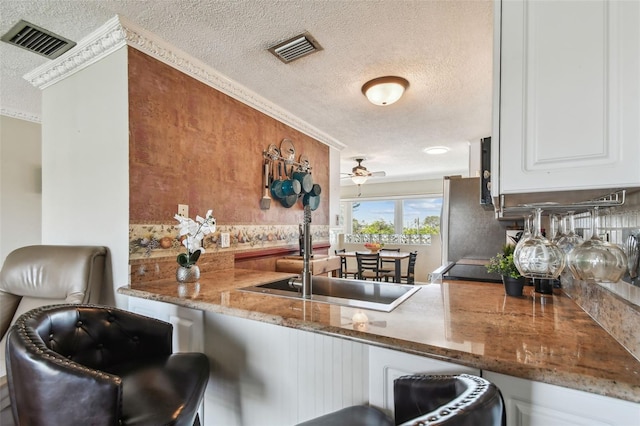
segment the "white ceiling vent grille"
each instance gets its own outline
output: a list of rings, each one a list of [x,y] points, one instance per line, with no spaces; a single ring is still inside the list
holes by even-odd
[[[3,41],[33,52],[51,59],[56,58],[76,45],[76,43],[55,34],[49,31],[21,19],[13,28],[0,38]]]
[[[306,32],[304,33],[282,42],[270,48],[269,51],[283,62],[288,63],[323,49],[311,34]]]

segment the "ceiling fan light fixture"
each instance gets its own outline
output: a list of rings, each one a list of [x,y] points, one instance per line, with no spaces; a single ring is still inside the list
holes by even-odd
[[[351,176],[352,181],[357,185],[361,185],[365,183],[367,181],[368,177],[369,176],[363,175],[353,175],[355,176]]]
[[[385,106],[393,104],[401,98],[404,92],[409,87],[409,83],[405,78],[394,76],[384,76],[369,81],[362,86],[362,92],[373,105]]]
[[[447,153],[451,149],[445,146],[431,146],[433,147],[428,147],[423,150],[426,154],[433,155],[441,155]]]

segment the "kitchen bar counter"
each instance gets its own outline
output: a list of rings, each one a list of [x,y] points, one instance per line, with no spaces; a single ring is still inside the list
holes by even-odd
[[[542,296],[533,292],[533,287],[525,287],[525,296],[518,298],[505,296],[502,285],[459,281],[422,285],[418,292],[390,313],[305,301],[247,292],[236,290],[243,287],[285,278],[292,274],[236,269],[230,269],[203,274],[199,283],[179,284],[172,280],[149,282],[121,288],[117,292],[130,296],[170,303],[190,308],[230,315],[303,330],[356,340],[366,343],[491,371],[636,402],[640,402],[640,363],[566,295],[559,293],[552,296]]]

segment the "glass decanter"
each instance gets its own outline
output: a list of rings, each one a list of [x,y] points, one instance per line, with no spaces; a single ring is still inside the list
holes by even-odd
[[[521,244],[518,251],[514,251],[514,262],[521,275],[531,278],[548,279],[554,279],[558,277],[564,268],[565,264],[564,254],[557,245],[553,243],[543,236],[541,230],[541,223],[542,209],[538,208],[535,211],[532,236]]]
[[[592,233],[591,238],[571,250],[567,257],[569,268],[574,278],[589,282],[601,283],[608,282],[617,282],[623,277],[626,270],[627,261],[626,256],[622,249],[616,245],[602,240],[599,235],[600,225],[598,207],[595,207],[592,212],[591,231]]]

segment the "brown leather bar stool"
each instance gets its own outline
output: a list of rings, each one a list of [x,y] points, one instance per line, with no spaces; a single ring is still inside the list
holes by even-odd
[[[92,305],[65,304],[41,307],[23,314],[9,331],[7,343],[7,375],[13,415],[16,424],[53,425],[199,425],[198,411],[209,377],[209,359],[202,353],[172,353],[172,324],[111,307]]]
[[[458,375],[417,375],[400,377],[394,381],[394,399],[395,423],[381,411],[373,407],[364,405],[348,407],[332,413],[302,423],[297,426],[326,426],[335,425],[368,426],[415,425],[426,426],[430,425],[453,426],[506,426],[506,416],[502,395],[495,385],[480,377],[466,374]]]

